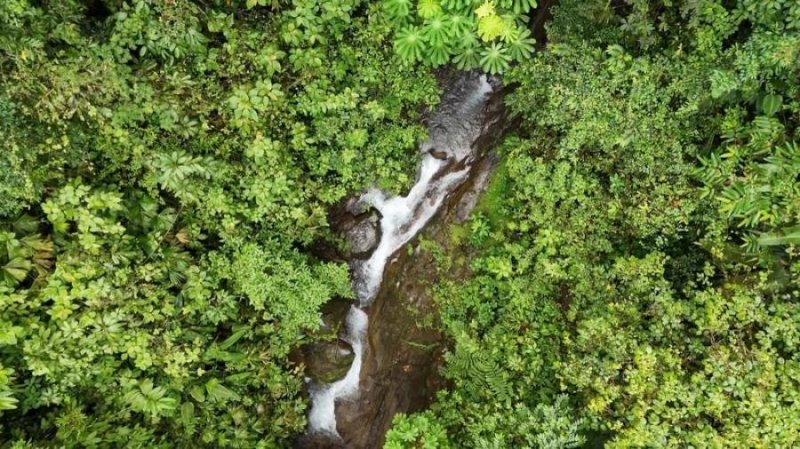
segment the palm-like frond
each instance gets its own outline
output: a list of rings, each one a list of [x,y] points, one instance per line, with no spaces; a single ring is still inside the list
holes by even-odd
[[[441,5],[439,0],[419,0],[417,7],[417,11],[420,17],[426,19],[441,15],[442,11]]]
[[[448,34],[454,41],[458,42],[471,31],[474,25],[473,21],[468,16],[457,14],[446,17],[446,25],[448,29]]]
[[[412,4],[411,0],[387,0],[383,2],[383,6],[384,10],[391,19],[397,21],[404,19],[409,15]]]
[[[446,46],[449,40],[449,28],[446,23],[445,19],[441,16],[435,16],[425,21],[423,28],[423,35],[427,43],[432,47],[436,48],[436,47],[440,48]]]
[[[518,30],[514,38],[508,42],[509,53],[512,58],[518,61],[522,61],[534,52],[535,39],[531,37],[531,32],[527,29],[521,29],[523,30]]]
[[[537,0],[499,0],[499,5],[504,9],[513,11],[517,15],[525,14],[537,6]]]
[[[511,59],[506,48],[501,43],[495,43],[482,51],[480,63],[482,69],[491,74],[497,74],[505,71],[508,67]]]
[[[484,41],[491,41],[507,33],[507,25],[503,18],[495,14],[494,14],[479,18],[477,30],[479,35]]]
[[[428,56],[429,56],[428,60],[432,66],[439,66],[445,64],[450,60],[451,54],[451,49],[447,44],[443,42],[431,46],[429,52]]]
[[[460,13],[465,13],[470,12],[477,2],[476,0],[442,0],[442,6],[450,11],[454,11]]]
[[[464,36],[458,54],[454,57],[454,61],[458,68],[462,70],[469,70],[477,68],[480,66],[480,55],[479,50],[480,48],[478,40],[474,33],[469,33]]]
[[[421,61],[425,44],[423,35],[419,27],[413,26],[405,27],[405,28],[397,34],[394,43],[395,51],[404,59],[408,61]]]

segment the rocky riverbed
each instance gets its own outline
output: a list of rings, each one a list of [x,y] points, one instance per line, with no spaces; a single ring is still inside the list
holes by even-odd
[[[443,347],[442,336],[433,326],[422,324],[436,315],[429,287],[436,282],[435,260],[429,252],[419,252],[418,243],[421,236],[442,246],[448,246],[448,225],[465,221],[485,186],[497,159],[490,150],[510,125],[506,119],[502,99],[506,91],[499,80],[492,79],[485,98],[481,100],[480,109],[469,122],[460,120],[458,115],[464,95],[470,95],[479,74],[451,74],[438,115],[455,119],[433,119],[430,128],[431,141],[420,148],[444,167],[435,176],[441,179],[453,173],[464,173],[447,193],[423,230],[387,259],[380,284],[364,308],[369,320],[358,379],[358,392],[350,397],[337,400],[335,411],[335,428],[338,435],[327,432],[315,432],[298,439],[297,448],[377,448],[382,446],[384,437],[394,415],[421,410],[428,406],[442,383],[438,373]],[[334,256],[348,261],[352,265],[358,289],[359,268],[369,259],[382,239],[381,213],[355,196],[332,214],[333,228],[349,242],[348,249]],[[329,382],[346,374],[345,362],[353,359],[352,348],[342,342],[347,338],[342,334],[340,339],[306,348],[304,361],[315,382]],[[466,152],[459,155],[441,148],[455,139],[468,139],[457,144]]]

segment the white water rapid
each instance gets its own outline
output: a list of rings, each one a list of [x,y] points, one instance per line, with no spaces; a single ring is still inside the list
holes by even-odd
[[[361,196],[361,202],[371,205],[380,213],[381,239],[367,261],[354,262],[354,284],[360,303],[359,307],[352,306],[346,318],[347,333],[344,339],[352,346],[355,357],[345,377],[331,384],[312,387],[311,392],[312,405],[309,415],[309,432],[326,432],[337,437],[335,406],[337,400],[354,398],[358,391],[368,319],[364,309],[370,305],[378,293],[386,267],[395,253],[418,233],[438,211],[443,202],[469,175],[472,161],[472,143],[480,135],[482,110],[492,88],[485,77],[465,74],[446,92],[429,126],[430,140],[420,147],[424,154],[416,183],[405,197],[388,197],[380,190],[372,189]]]

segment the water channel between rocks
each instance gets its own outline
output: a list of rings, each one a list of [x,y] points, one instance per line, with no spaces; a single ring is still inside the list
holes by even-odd
[[[390,398],[396,378],[391,371],[404,368],[396,366],[400,359],[382,356],[375,346],[383,346],[386,339],[403,339],[409,335],[388,336],[380,327],[388,314],[397,315],[385,298],[395,288],[411,273],[398,266],[398,251],[424,229],[434,216],[443,214],[442,209],[451,209],[449,202],[463,203],[453,220],[463,220],[469,212],[493,165],[486,156],[491,141],[496,137],[503,112],[500,82],[474,73],[460,73],[453,76],[448,83],[441,101],[429,122],[429,140],[419,147],[423,155],[416,183],[405,196],[389,197],[379,190],[373,189],[350,201],[347,212],[355,218],[344,232],[356,254],[349,258],[358,304],[350,307],[345,319],[345,329],[341,338],[352,347],[352,362],[343,377],[330,383],[310,385],[311,407],[309,414],[309,435],[298,447],[347,447],[352,449],[378,447],[394,413],[411,411],[415,385],[407,385],[413,376]],[[389,286],[383,284],[388,272],[394,273]],[[387,323],[388,330],[404,331]],[[424,383],[429,379],[416,379]],[[408,260],[402,265],[412,265]],[[427,390],[421,384],[420,391]]]

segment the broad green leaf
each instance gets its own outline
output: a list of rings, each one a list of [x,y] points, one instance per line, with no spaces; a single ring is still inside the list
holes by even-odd
[[[190,395],[197,401],[201,403],[205,401],[205,392],[203,388],[199,386],[193,386],[190,391]]]
[[[220,344],[219,347],[222,350],[226,350],[232,346],[237,342],[249,331],[249,327],[243,327],[236,331],[229,337]]]
[[[12,410],[17,408],[18,400],[14,397],[10,391],[0,391],[0,410]]]
[[[17,257],[7,262],[3,268],[4,273],[6,276],[7,283],[11,283],[12,287],[14,283],[24,281],[32,267],[32,263],[28,260]]]
[[[181,406],[181,413],[180,415],[182,424],[188,429],[194,429],[195,413],[195,408],[193,403],[189,402],[184,402]]]
[[[216,379],[210,379],[206,384],[206,391],[209,397],[219,402],[226,402],[230,400],[237,400],[241,397],[237,393],[229,389],[223,385]]]
[[[757,241],[760,246],[768,247],[769,246],[777,246],[795,244],[800,244],[800,226],[793,226],[795,227],[786,228],[776,232],[765,233],[760,236]]]
[[[782,106],[783,100],[782,96],[776,95],[771,94],[764,97],[762,101],[762,111],[768,116],[772,116],[778,112]]]

